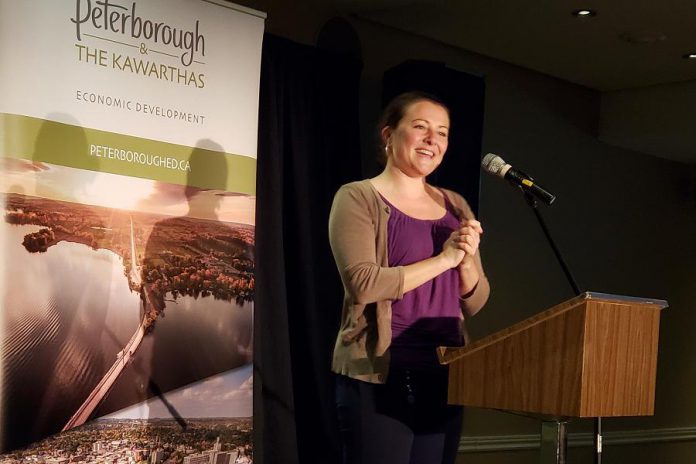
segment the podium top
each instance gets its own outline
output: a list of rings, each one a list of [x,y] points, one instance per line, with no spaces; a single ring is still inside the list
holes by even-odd
[[[605,293],[588,291],[580,295],[583,299],[591,299],[612,301],[633,303],[640,304],[649,304],[656,305],[661,309],[668,307],[668,302],[665,300],[646,298],[609,294]]]
[[[588,291],[556,305],[549,309],[536,314],[524,320],[467,345],[463,347],[438,347],[437,352],[440,364],[448,364],[462,357],[495,344],[501,340],[527,330],[531,327],[546,321],[587,302],[608,303],[618,305],[650,307],[659,311],[668,307],[668,302],[664,300],[636,297],[617,295]]]

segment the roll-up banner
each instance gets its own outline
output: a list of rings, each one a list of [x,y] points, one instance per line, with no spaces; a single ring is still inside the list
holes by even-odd
[[[260,58],[265,14],[223,1],[191,0],[0,0],[0,192],[4,220],[0,222],[0,463],[39,462],[170,462],[222,464],[252,462],[252,342],[255,254],[254,232],[255,184]]]

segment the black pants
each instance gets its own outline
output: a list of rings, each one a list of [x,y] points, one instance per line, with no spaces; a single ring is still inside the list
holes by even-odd
[[[461,432],[463,413],[463,407],[447,405],[447,369],[434,371],[391,370],[386,385],[377,385],[359,381],[340,375],[336,376],[336,398],[342,445],[343,464],[454,464]]]

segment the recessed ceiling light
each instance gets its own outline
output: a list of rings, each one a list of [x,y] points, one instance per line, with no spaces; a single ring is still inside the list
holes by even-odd
[[[682,56],[684,57],[682,58],[687,59],[696,59],[696,53],[688,53]]]
[[[581,9],[572,12],[573,15],[580,18],[584,18],[596,16],[596,11],[588,9]]]

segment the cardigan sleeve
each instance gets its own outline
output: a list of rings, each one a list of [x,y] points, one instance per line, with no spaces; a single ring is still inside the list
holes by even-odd
[[[375,224],[379,211],[370,211],[370,205],[364,193],[348,184],[340,188],[334,198],[329,219],[329,239],[334,258],[348,298],[358,304],[367,304],[382,300],[399,299],[403,297],[404,274],[403,267],[386,267],[378,264],[376,253],[377,228]],[[372,205],[373,210],[377,207]]]
[[[475,265],[479,273],[480,278],[473,291],[460,297],[460,305],[462,312],[466,317],[470,317],[477,313],[485,304],[490,294],[490,284],[483,268],[479,249],[474,257]],[[464,198],[455,192],[443,189],[453,205],[460,211],[460,218],[471,219],[476,219],[474,214],[470,207]]]

